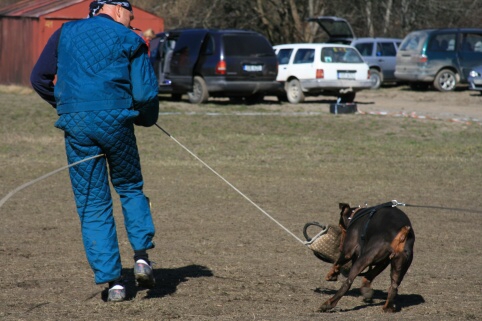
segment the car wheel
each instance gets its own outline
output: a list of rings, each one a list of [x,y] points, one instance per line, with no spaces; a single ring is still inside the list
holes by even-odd
[[[305,96],[302,90],[301,85],[298,79],[293,79],[288,82],[286,89],[287,97],[287,98],[289,102],[294,104],[303,102],[305,98]]]
[[[374,69],[370,69],[370,79],[372,83],[371,89],[379,89],[383,80],[382,81],[382,76],[380,72],[378,70]]]
[[[434,82],[434,86],[437,90],[442,92],[449,91],[453,91],[457,85],[457,81],[456,74],[452,71],[448,69],[442,69],[436,76]]]
[[[208,100],[209,96],[207,86],[203,78],[199,76],[195,76],[193,82],[193,91],[188,93],[188,97],[190,102],[194,104],[199,104],[204,103]]]
[[[355,99],[356,95],[356,92],[347,92],[349,93],[342,94],[339,96],[340,100],[340,103],[353,103]]]

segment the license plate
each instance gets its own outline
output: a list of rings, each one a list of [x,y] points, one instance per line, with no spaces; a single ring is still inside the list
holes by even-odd
[[[482,79],[475,79],[473,80],[474,84],[480,85],[481,83],[482,85]]]
[[[263,66],[261,65],[244,65],[243,68],[244,71],[252,72],[256,72],[261,71],[263,70]]]
[[[355,73],[353,72],[338,72],[338,79],[350,79],[354,80],[355,78]]]

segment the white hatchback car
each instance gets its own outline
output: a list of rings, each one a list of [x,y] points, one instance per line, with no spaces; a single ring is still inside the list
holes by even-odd
[[[353,46],[338,44],[316,43],[301,43],[299,44],[289,44],[277,45],[273,47],[277,56],[279,65],[277,79],[283,85],[284,91],[279,97],[293,103],[303,102],[306,96],[326,95],[340,97],[340,103],[353,102],[357,91],[371,88],[369,67],[364,61],[359,52]]]

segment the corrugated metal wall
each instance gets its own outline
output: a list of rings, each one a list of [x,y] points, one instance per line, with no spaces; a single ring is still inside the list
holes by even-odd
[[[83,19],[87,17],[90,0],[29,0],[0,9],[0,84],[14,84],[30,86],[30,73],[40,54],[51,35],[64,23],[68,21]],[[135,18],[132,25],[143,30],[151,28],[157,33],[164,31],[164,23],[163,19],[134,6]]]
[[[37,50],[37,37],[38,21],[30,18],[13,18],[5,17],[0,20],[0,28],[1,32],[0,41],[0,83],[5,84],[11,84],[30,85],[29,78],[33,65],[34,55]]]

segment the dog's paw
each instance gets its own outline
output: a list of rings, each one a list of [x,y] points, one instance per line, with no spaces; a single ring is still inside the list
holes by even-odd
[[[317,312],[326,312],[332,309],[331,304],[328,303],[330,302],[326,302],[324,303],[318,308]]]
[[[393,313],[398,312],[398,309],[396,305],[394,304],[390,304],[392,305],[385,305],[383,308],[383,312],[388,313]]]
[[[372,288],[368,287],[363,287],[359,289],[363,297],[363,301],[368,303],[371,302],[372,302],[372,298],[374,294],[374,290]]]
[[[335,274],[331,272],[327,274],[325,278],[326,281],[337,281],[338,277],[338,274]]]

